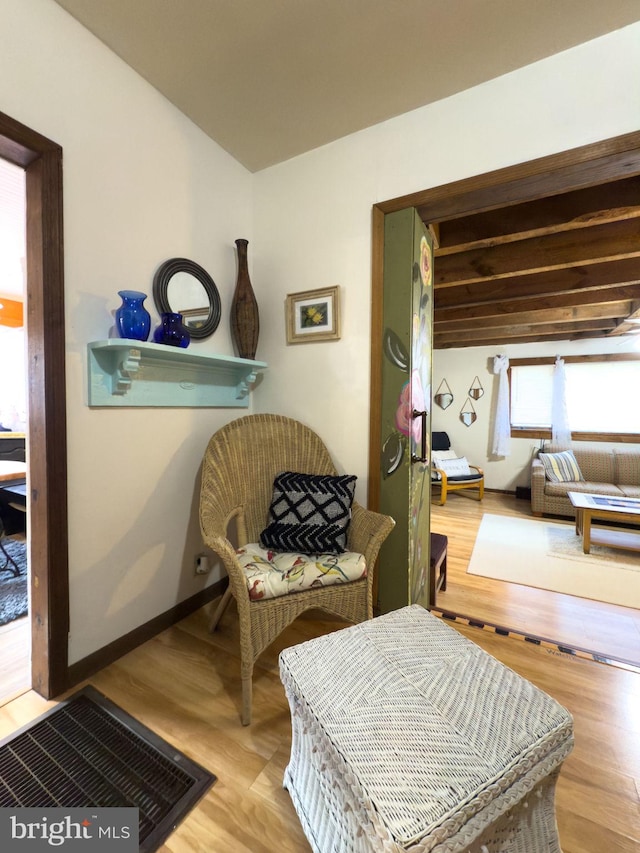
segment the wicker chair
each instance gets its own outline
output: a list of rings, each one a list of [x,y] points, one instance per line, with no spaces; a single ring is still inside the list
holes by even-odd
[[[298,615],[311,608],[319,608],[354,624],[373,617],[372,595],[374,568],[380,546],[395,525],[392,518],[365,509],[354,500],[346,547],[365,556],[368,576],[351,582],[316,587],[271,598],[252,600],[249,596],[246,577],[237,557],[236,549],[226,536],[230,520],[235,519],[238,547],[257,542],[266,524],[275,475],[285,470],[303,473],[333,475],[337,473],[326,448],[318,436],[302,423],[279,415],[260,414],[238,418],[215,433],[210,440],[203,461],[200,513],[201,530],[206,545],[221,557],[229,577],[229,585],[212,618],[211,630],[214,631],[231,597],[236,599],[239,620],[242,687],[242,723],[247,726],[251,721],[253,666],[259,656]]]

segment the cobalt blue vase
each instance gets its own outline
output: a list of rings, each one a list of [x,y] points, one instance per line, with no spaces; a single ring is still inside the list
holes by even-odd
[[[148,295],[141,292],[130,290],[123,290],[118,292],[123,302],[117,309],[115,313],[116,326],[118,333],[121,338],[146,341],[149,335],[151,326],[151,316],[143,304]]]
[[[168,345],[185,348],[189,346],[190,340],[190,335],[186,327],[183,323],[183,318],[181,313],[166,312],[161,314],[161,324],[155,329],[153,339],[155,343]]]

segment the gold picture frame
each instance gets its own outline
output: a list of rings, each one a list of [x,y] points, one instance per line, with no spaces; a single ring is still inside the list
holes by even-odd
[[[340,302],[339,285],[329,288],[288,294],[286,298],[286,322],[287,344],[295,344],[336,340],[340,339]]]

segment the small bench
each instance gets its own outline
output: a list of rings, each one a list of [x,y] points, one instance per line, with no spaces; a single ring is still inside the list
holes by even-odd
[[[414,605],[284,650],[280,655],[280,672],[292,713],[292,748],[284,782],[314,853],[370,851],[428,853],[493,853],[561,853],[555,817],[555,784],[562,763],[573,747],[572,718],[555,700],[507,668],[422,607]]]

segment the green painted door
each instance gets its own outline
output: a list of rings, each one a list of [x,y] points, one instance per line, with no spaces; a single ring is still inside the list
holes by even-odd
[[[380,510],[396,519],[396,527],[381,549],[378,574],[378,608],[384,613],[412,603],[429,605],[430,460],[433,286],[432,282],[433,254],[431,237],[414,208],[386,215],[384,235],[383,333],[381,382]]]

